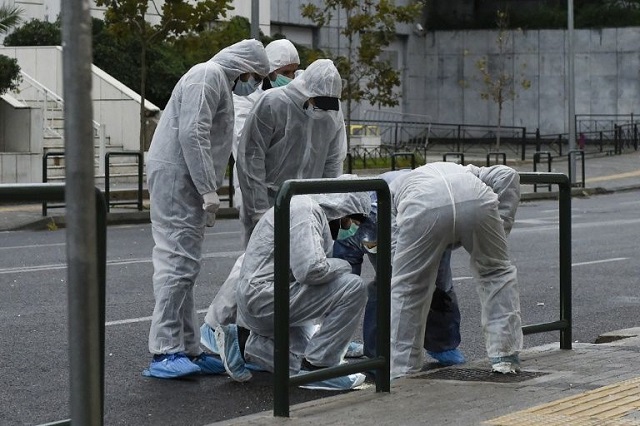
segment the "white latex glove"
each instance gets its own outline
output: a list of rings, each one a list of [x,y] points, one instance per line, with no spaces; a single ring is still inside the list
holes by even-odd
[[[206,227],[213,227],[215,223],[216,215],[220,205],[220,201],[218,196],[216,192],[212,191],[203,195],[203,209],[206,215]]]
[[[204,224],[208,227],[213,227],[215,223],[216,218],[216,214],[215,213],[207,212],[205,210],[206,219],[206,223]]]
[[[206,212],[215,214],[218,210],[220,205],[220,201],[218,195],[215,191],[203,194],[203,208]]]

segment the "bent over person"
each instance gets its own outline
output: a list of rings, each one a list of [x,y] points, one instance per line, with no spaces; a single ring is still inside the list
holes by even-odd
[[[222,184],[231,151],[234,113],[233,109],[232,90],[241,78],[261,81],[268,72],[268,60],[262,43],[256,40],[244,40],[222,50],[209,61],[193,66],[177,83],[156,129],[148,155],[147,168],[151,208],[150,215],[155,246],[152,255],[154,269],[153,284],[155,303],[149,335],[149,350],[154,357],[143,375],[160,378],[174,378],[200,372],[220,373],[220,361],[203,353],[199,346],[200,337],[194,300],[193,288],[201,266],[201,255],[205,225],[213,226],[220,202],[216,191]]]
[[[423,349],[426,323],[441,258],[448,247],[462,245],[470,255],[471,268],[477,281],[481,307],[481,322],[488,355],[494,371],[502,373],[514,373],[519,371],[519,352],[522,347],[522,336],[519,294],[516,269],[509,259],[505,228],[499,210],[498,195],[475,174],[480,172],[454,163],[429,163],[397,178],[389,185],[392,196],[392,253],[391,308],[391,377],[395,378],[419,371],[423,365]]]

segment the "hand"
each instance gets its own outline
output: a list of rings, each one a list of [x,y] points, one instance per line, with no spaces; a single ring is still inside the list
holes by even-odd
[[[218,196],[216,192],[214,191],[203,194],[203,209],[205,212],[214,214],[214,222],[215,220],[215,214],[218,210],[220,205],[220,201]]]
[[[205,225],[208,227],[213,227],[215,223],[216,218],[216,214],[214,213],[209,212],[205,211],[206,221]]]

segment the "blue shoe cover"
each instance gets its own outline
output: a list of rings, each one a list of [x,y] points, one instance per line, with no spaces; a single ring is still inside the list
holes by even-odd
[[[245,367],[249,370],[257,372],[261,372],[268,371],[256,364],[250,363],[245,363]]]
[[[215,333],[214,329],[210,327],[206,322],[200,328],[201,339],[200,337],[200,343],[210,351],[214,354],[219,355],[219,352],[216,340],[215,339]]]
[[[305,384],[298,386],[301,388],[315,390],[342,391],[356,389],[364,383],[366,376],[360,373],[352,374],[347,376],[343,376]],[[305,373],[307,371],[301,371],[301,374]]]
[[[252,376],[251,372],[247,369],[241,353],[238,339],[237,328],[235,324],[224,326],[218,326],[215,330],[215,337],[225,369],[232,379],[239,382],[244,382],[250,380]]]
[[[204,323],[200,328],[201,336],[200,343],[215,355],[219,355],[219,351],[217,343],[215,339],[215,330],[208,325],[209,324]],[[245,363],[246,368],[252,371],[262,372],[267,370],[255,364],[249,363]],[[223,365],[223,374],[225,370]]]
[[[363,344],[358,342],[352,341],[349,345],[347,351],[345,355],[345,358],[359,358],[363,356],[364,354],[364,346]]]
[[[440,352],[428,351],[426,352],[441,364],[447,366],[455,365],[465,363],[465,359],[461,351],[457,349],[450,350]]]
[[[203,352],[193,360],[193,363],[200,367],[202,374],[224,374],[226,371],[222,362],[221,359],[214,355],[205,353]]]
[[[175,354],[169,354],[155,355],[152,360],[148,369],[145,369],[142,374],[146,377],[151,377],[169,379],[183,377],[200,372],[201,370],[199,366],[190,361],[188,357],[183,353],[177,353]]]

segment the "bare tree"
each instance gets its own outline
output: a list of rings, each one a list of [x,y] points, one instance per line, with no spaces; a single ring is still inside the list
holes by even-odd
[[[498,51],[497,55],[494,55],[491,62],[486,56],[476,62],[476,66],[481,74],[482,81],[484,84],[484,90],[480,91],[481,99],[494,101],[498,107],[497,122],[496,149],[500,150],[500,143],[503,109],[506,102],[514,100],[517,96],[516,85],[521,86],[524,90],[528,89],[531,85],[530,81],[522,77],[517,82],[515,76],[508,67],[509,61],[511,34],[508,24],[508,12],[497,10],[496,17],[496,21],[498,29],[498,34],[496,40]]]

